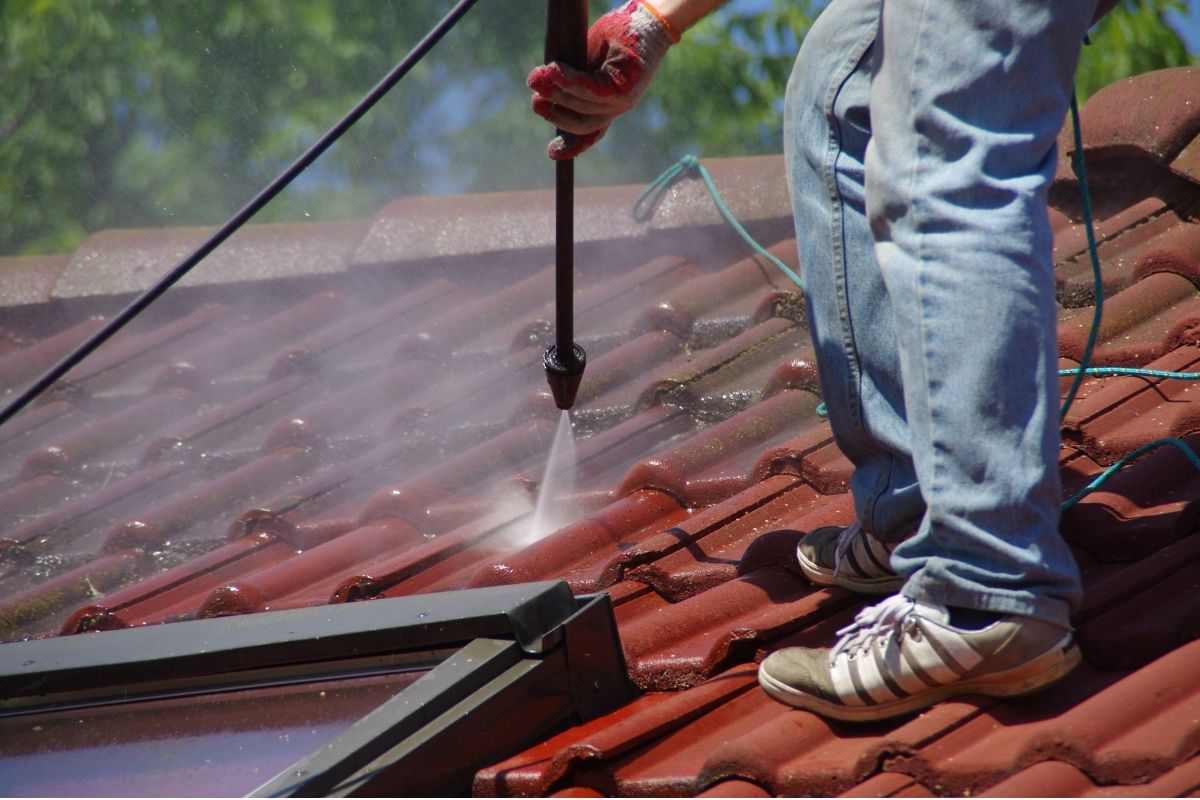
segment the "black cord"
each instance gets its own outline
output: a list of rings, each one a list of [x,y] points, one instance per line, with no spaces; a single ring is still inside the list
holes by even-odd
[[[0,426],[8,421],[104,343],[156,300],[275,197],[362,117],[423,58],[474,4],[477,0],[460,0],[414,48],[340,120],[265,188],[198,247],[155,284],[133,301],[93,335],[60,361],[0,412]]]

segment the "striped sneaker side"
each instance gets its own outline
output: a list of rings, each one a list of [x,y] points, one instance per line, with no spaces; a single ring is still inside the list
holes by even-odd
[[[827,527],[816,529],[805,536],[797,546],[797,561],[803,573],[815,584],[826,586],[839,586],[857,593],[877,595],[895,592],[902,586],[904,579],[891,569],[891,554],[896,545],[881,542],[866,533],[856,521],[845,528]]]
[[[1035,691],[1068,674],[1081,660],[1069,631],[1031,618],[1008,616],[977,632],[950,627],[946,609],[894,596],[880,605],[900,601],[879,613],[876,606],[865,610],[851,627],[844,629],[837,645],[829,649],[789,648],[770,655],[760,667],[759,682],[770,695],[788,704],[837,719],[859,721],[882,719],[909,713],[957,695],[972,693],[1009,697]]]

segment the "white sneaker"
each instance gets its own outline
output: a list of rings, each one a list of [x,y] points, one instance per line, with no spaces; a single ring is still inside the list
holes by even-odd
[[[855,721],[877,720],[912,712],[957,695],[972,693],[996,696],[1015,696],[1035,691],[1063,677],[1081,661],[1069,630],[1027,617],[1008,615],[977,631],[951,627],[947,608],[896,595],[861,611],[853,623],[838,632],[840,639],[832,649],[791,647],[773,653],[761,664],[758,674],[760,684],[774,699],[836,719]]]
[[[844,528],[825,527],[814,530],[803,537],[797,546],[797,560],[804,574],[815,584],[826,586],[835,585],[857,593],[878,595],[896,592],[905,580],[891,569],[890,557],[897,543],[883,543],[866,533],[857,521]]]

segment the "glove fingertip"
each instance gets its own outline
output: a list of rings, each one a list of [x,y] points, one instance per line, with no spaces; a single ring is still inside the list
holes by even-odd
[[[562,134],[551,141],[548,150],[549,157],[553,160],[567,160],[576,158],[589,149],[605,135],[608,125],[599,130],[586,134]]]
[[[568,144],[563,136],[558,136],[550,141],[547,150],[547,154],[550,159],[556,161],[573,159],[577,153],[574,152],[572,147]]]
[[[555,62],[537,67],[527,75],[527,86],[540,94],[546,94],[553,90],[562,78],[562,67]]]

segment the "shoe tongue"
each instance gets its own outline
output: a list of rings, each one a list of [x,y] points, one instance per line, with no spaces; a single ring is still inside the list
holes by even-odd
[[[918,600],[915,603],[915,610],[921,617],[941,625],[948,625],[950,620],[950,614],[948,609],[944,605]]]

